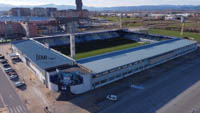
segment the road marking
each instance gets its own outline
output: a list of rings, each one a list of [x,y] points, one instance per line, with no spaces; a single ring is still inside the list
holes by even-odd
[[[20,106],[18,106],[21,112],[22,111],[23,111],[22,107]]]
[[[25,111],[26,113],[27,109],[23,106],[22,107],[23,111]]]
[[[9,108],[9,112],[12,113],[14,113],[12,109],[13,108]]]
[[[16,108],[18,112],[18,113],[22,113],[19,111],[22,111],[18,108],[20,107],[18,105]]]
[[[144,86],[140,85],[140,86],[132,84],[131,87],[132,88],[139,89],[143,90],[144,88]]]

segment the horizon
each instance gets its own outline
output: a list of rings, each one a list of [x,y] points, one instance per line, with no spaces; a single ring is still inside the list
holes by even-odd
[[[94,4],[94,1],[92,0],[83,0],[83,2],[84,6],[91,7],[115,7],[132,6],[147,6],[151,5],[155,6],[162,5],[192,5],[196,6],[200,5],[200,0],[181,0],[183,1],[177,0],[167,0],[163,1],[157,0],[142,0],[138,1],[134,0],[124,0],[123,3],[118,0],[108,0],[110,1],[102,0],[96,0]],[[41,0],[43,1],[37,0],[28,0],[30,1],[24,0],[0,0],[0,4],[6,4],[16,6],[20,6],[27,5],[29,6],[44,5],[52,4],[57,5],[70,5],[75,6],[75,0],[68,0],[68,2],[61,0],[57,0],[56,3],[50,0]],[[104,5],[107,4],[106,6]]]

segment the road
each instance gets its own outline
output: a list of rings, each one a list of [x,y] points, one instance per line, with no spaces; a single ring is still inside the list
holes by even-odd
[[[25,105],[21,100],[16,92],[14,88],[11,84],[11,83],[8,79],[0,67],[0,106],[3,106],[8,108],[9,112],[10,113],[29,113]]]
[[[186,61],[176,68],[169,71],[165,73],[160,73],[162,78],[155,80],[150,83],[149,82],[144,84],[145,88],[144,90],[129,90],[118,102],[102,111],[99,113],[200,113],[200,97],[199,99],[200,91],[200,57],[198,56],[199,57],[190,61]]]

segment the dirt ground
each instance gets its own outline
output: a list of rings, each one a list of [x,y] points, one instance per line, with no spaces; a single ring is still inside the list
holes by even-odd
[[[0,108],[0,113],[9,113],[7,109],[8,108]]]

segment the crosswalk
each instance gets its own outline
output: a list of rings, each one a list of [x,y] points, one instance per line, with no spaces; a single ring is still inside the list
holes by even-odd
[[[8,107],[9,113],[27,113],[27,111],[25,107],[23,106],[19,106],[21,105],[17,106],[12,106]]]

